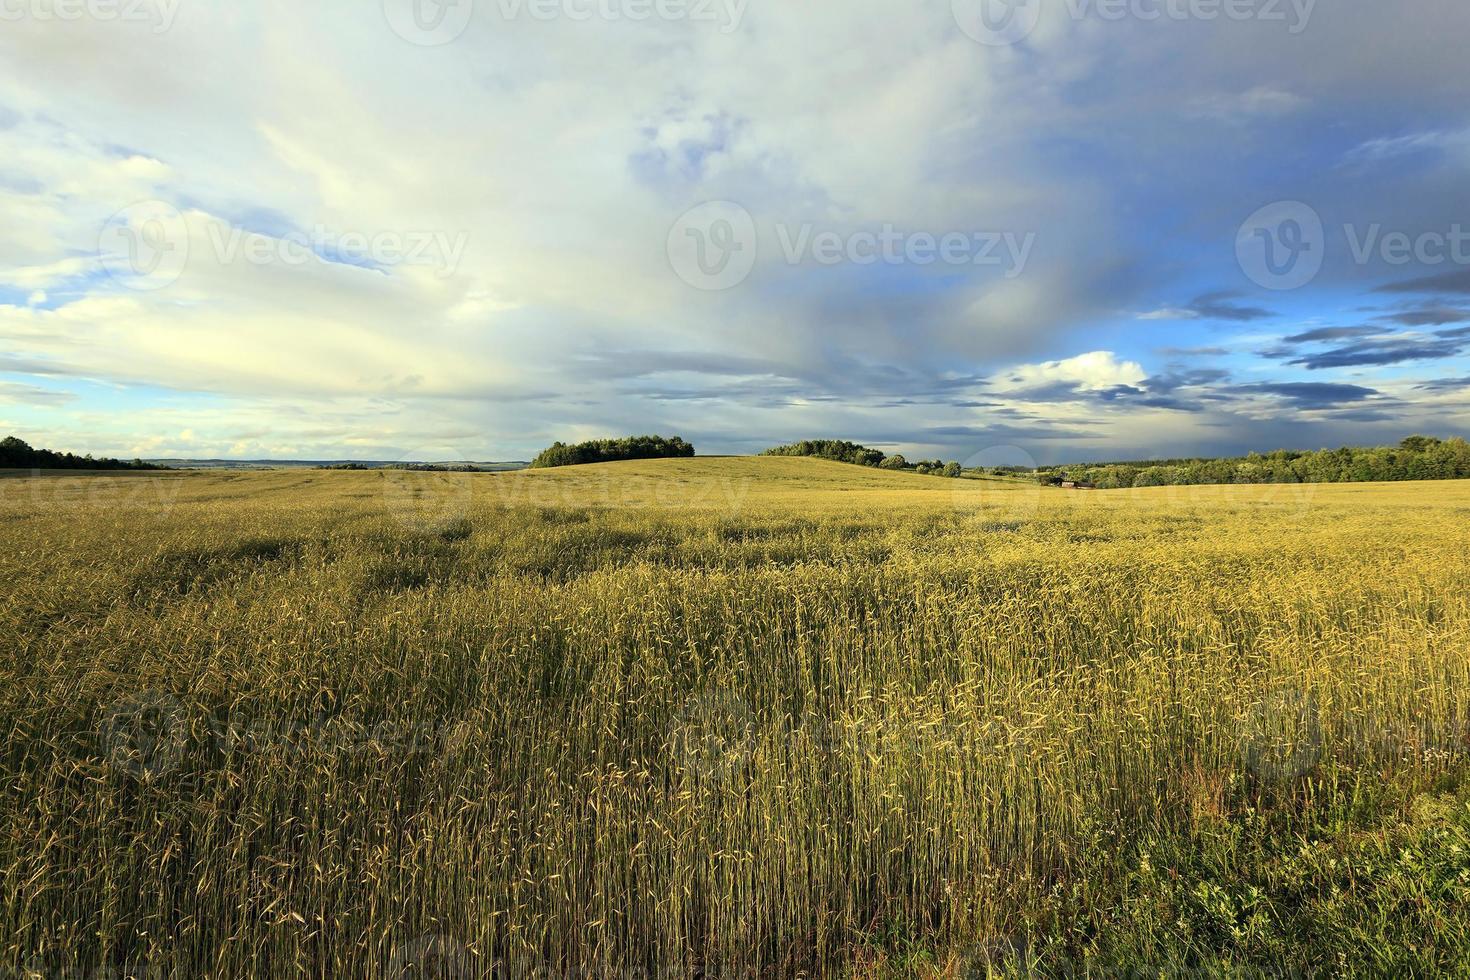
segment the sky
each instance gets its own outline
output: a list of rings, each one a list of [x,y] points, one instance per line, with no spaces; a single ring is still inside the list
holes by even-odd
[[[747,453],[799,438],[847,438],[891,452],[975,463],[1158,458],[1392,443],[1412,433],[1470,436],[1470,86],[1462,66],[1470,9],[1462,0],[1360,0],[666,0],[0,0],[0,430],[47,448],[121,456],[335,459],[525,459],[551,442],[640,433],[680,434],[704,453]]]

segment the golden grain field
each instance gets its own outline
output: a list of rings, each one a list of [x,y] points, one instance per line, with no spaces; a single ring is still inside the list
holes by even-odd
[[[1294,814],[1388,781],[1423,786],[1464,766],[1470,702],[1470,484],[1202,487],[1073,494],[1017,482],[937,479],[803,459],[706,458],[495,474],[290,471],[0,479],[0,781],[0,968],[25,976],[677,977],[818,976],[905,970],[955,976],[1028,969],[1038,908],[1096,907],[1113,868],[1140,839],[1194,841],[1260,815]]]

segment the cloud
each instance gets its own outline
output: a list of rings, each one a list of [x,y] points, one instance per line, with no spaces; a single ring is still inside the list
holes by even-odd
[[[1298,111],[1307,105],[1306,99],[1291,92],[1264,84],[1242,92],[1205,95],[1194,98],[1189,105],[1190,115],[1237,124],[1245,123],[1264,117],[1277,117],[1287,115]]]
[[[1106,388],[1140,382],[1146,378],[1146,372],[1138,362],[1119,360],[1116,354],[1110,351],[1094,351],[1065,359],[1018,366],[993,379],[991,383],[1003,386],[1000,390],[1010,392],[1032,388],[1045,384],[1065,384],[1081,390]]]
[[[1470,390],[1470,376],[1464,377],[1437,379],[1419,384],[1415,386],[1416,390],[1430,391],[1438,393],[1455,392]]]
[[[1435,306],[1382,315],[1376,318],[1410,327],[1437,326],[1449,323],[1465,322],[1470,319],[1470,310],[1455,307]]]
[[[1287,344],[1297,344],[1346,339],[1371,336],[1383,333],[1380,328],[1358,326],[1360,327],[1344,327],[1320,328],[1283,338],[1283,342]]]
[[[1470,294],[1470,269],[1462,269],[1451,272],[1410,279],[1377,287],[1375,291],[1381,293],[1439,293]]]
[[[1091,431],[1086,427],[1100,425],[1095,422],[1075,421],[1065,425],[1042,422],[1031,425],[1018,425],[1001,423],[979,426],[935,426],[924,430],[925,434],[939,441],[950,442],[957,439],[973,443],[984,443],[995,446],[1008,442],[1023,443],[1035,440],[1076,440],[1094,437],[1098,434]]]
[[[1376,390],[1358,385],[1329,383],[1295,382],[1264,382],[1237,386],[1232,390],[1236,393],[1264,395],[1282,399],[1296,408],[1307,410],[1323,409],[1362,401],[1380,395]]]
[[[1184,307],[1167,307],[1137,315],[1140,320],[1219,320],[1231,322],[1246,322],[1276,316],[1275,312],[1263,307],[1244,305],[1233,302],[1241,294],[1231,291],[1215,291],[1197,296]]]
[[[1171,357],[1216,357],[1229,355],[1230,351],[1226,347],[1165,347],[1156,349],[1158,354]]]
[[[1397,364],[1411,361],[1441,359],[1455,357],[1463,352],[1466,345],[1462,342],[1452,340],[1432,341],[1419,340],[1411,337],[1392,337],[1372,340],[1305,355],[1288,362],[1312,370],[1360,366]]]
[[[1450,151],[1463,152],[1470,149],[1470,130],[1435,130],[1390,137],[1378,137],[1364,142],[1352,148],[1344,157],[1345,165],[1381,163],[1412,155]]]
[[[1370,366],[1383,366],[1415,361],[1444,359],[1459,356],[1467,345],[1463,338],[1470,333],[1470,329],[1439,330],[1433,337],[1411,332],[1404,333],[1373,326],[1320,328],[1283,338],[1280,344],[1260,351],[1260,355],[1269,359],[1286,360],[1290,365],[1304,367],[1309,370]],[[1321,345],[1345,340],[1354,342],[1302,354],[1300,345],[1316,344]]]
[[[42,388],[30,385],[11,382],[0,382],[0,402],[22,405],[45,406],[62,406],[74,401],[76,396],[68,392]]]

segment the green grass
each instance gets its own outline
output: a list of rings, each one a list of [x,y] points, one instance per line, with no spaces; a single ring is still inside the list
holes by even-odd
[[[547,976],[1120,975],[1452,972],[1468,959],[1464,783],[1470,693],[1470,486],[1460,483],[1287,487],[1194,487],[1077,495],[1010,481],[944,480],[807,459],[661,460],[503,474],[284,472],[0,480],[0,733],[0,966],[52,976],[108,970],[154,975]]]

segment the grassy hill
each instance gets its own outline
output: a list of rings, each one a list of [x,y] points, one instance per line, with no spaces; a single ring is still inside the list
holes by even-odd
[[[1466,725],[1470,715],[1470,483],[1183,487],[1073,495],[1018,481],[941,479],[792,457],[652,460],[510,473],[284,471],[8,480],[0,497],[0,723],[7,749],[0,757],[0,965],[52,975],[107,969],[243,977],[293,965],[306,972],[404,978],[433,963],[481,975],[637,975],[657,964],[676,974],[926,976],[1289,972],[1305,947],[1327,968],[1410,976],[1449,971],[1470,956],[1470,825]]]

